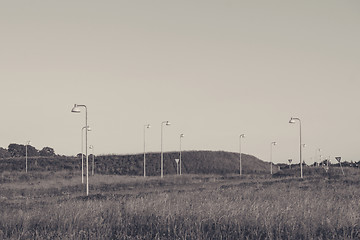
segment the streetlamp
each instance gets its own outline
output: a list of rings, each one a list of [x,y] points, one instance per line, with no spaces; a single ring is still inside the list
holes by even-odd
[[[182,152],[182,147],[181,149],[182,144],[181,146],[182,141],[181,140],[184,136],[184,134],[180,134],[180,155],[179,153],[180,157],[179,155],[180,170],[180,175],[182,175],[181,167],[182,163],[181,165],[182,161],[181,160],[182,158],[181,159],[182,154],[181,156]]]
[[[289,167],[291,170],[291,165],[292,159],[288,159],[289,163]]]
[[[317,152],[316,154],[317,150],[319,153],[318,157],[319,155],[319,163],[318,161],[317,166],[319,166],[321,162],[321,149],[319,148],[315,150],[315,158],[314,158],[316,162],[317,156]]]
[[[86,194],[88,197],[89,193],[89,189],[88,172],[88,156],[87,152],[88,147],[87,142],[87,132],[88,132],[87,130],[85,135],[86,155],[86,176],[87,174],[86,181]],[[85,109],[85,126],[88,126],[87,121],[87,109],[86,105],[80,105],[74,104],[74,107],[73,107],[71,112],[76,113],[80,113],[80,107],[84,107]]]
[[[144,125],[144,132],[143,130],[144,134],[144,161],[143,166],[144,164],[143,168],[144,166],[144,177],[146,177],[146,159],[145,144],[145,138],[146,140],[145,135],[145,131],[147,127],[149,129],[151,127],[150,124],[146,124],[148,125]]]
[[[94,160],[94,147],[95,146],[91,145],[90,144],[89,149],[93,150],[92,151],[92,176],[94,176],[94,169],[95,165]]]
[[[241,138],[245,138],[245,134],[241,134],[239,137],[239,161],[240,169],[239,167],[240,177],[242,174],[242,158],[241,154],[242,156],[242,152],[241,149],[242,151],[241,144]]]
[[[301,178],[303,178],[303,173],[302,158],[302,144],[301,129],[301,120],[299,118],[295,118],[291,117],[290,121],[289,119],[289,123],[290,123],[294,124],[296,119],[298,122],[299,120],[300,132],[300,166],[301,174]]]
[[[28,163],[27,158],[27,154],[28,156],[27,151],[27,147],[30,143],[30,141],[27,141],[25,146],[26,148],[26,174],[28,171],[28,164],[27,161]]]
[[[165,124],[167,126],[171,125],[170,124],[170,122],[168,121],[163,121],[161,124],[161,178],[163,178],[163,125]]]
[[[82,166],[82,172],[81,174],[82,184],[84,183],[83,176],[84,175],[83,170],[83,164],[84,166],[83,161],[83,130],[86,129],[88,130],[86,131],[91,131],[91,130],[89,126],[85,126],[82,128],[81,139],[81,150]]]
[[[273,173],[273,169],[272,164],[273,166],[272,159],[272,146],[274,146],[278,143],[274,141],[275,142],[271,142],[270,147],[270,159],[271,169],[270,167],[271,176]]]

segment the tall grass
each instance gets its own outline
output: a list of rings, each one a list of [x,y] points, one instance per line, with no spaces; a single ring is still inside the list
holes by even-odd
[[[147,180],[134,178],[123,180],[124,184],[135,188],[126,189],[123,184],[120,188],[114,182],[116,178],[108,181],[105,175],[102,183],[98,185],[98,191],[89,197],[78,196],[74,189],[70,189],[70,197],[64,199],[60,193],[55,197],[47,199],[45,194],[42,202],[36,201],[38,197],[29,193],[22,202],[16,194],[0,201],[3,205],[0,211],[0,238],[8,239],[360,239],[360,179],[357,174],[344,178],[334,178],[326,179],[322,177],[302,180],[290,178],[282,179],[222,179],[211,176],[212,181],[201,181],[195,176],[184,176],[186,180],[177,181],[181,178],[171,177],[162,180],[153,178],[151,184],[146,184]]]

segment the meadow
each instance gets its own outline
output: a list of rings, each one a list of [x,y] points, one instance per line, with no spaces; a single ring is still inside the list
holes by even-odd
[[[248,174],[241,177],[235,174],[223,175],[202,175],[188,174],[180,176],[167,175],[162,179],[158,177],[125,176],[113,175],[96,175],[90,177],[90,195],[85,197],[85,185],[81,183],[80,171],[42,171],[26,173],[22,172],[2,171],[0,177],[0,239],[360,239],[360,172],[356,169],[345,169],[346,176],[342,176],[340,169],[332,169],[327,173],[321,169],[305,170],[305,179],[300,179],[289,174],[267,175],[254,175]]]

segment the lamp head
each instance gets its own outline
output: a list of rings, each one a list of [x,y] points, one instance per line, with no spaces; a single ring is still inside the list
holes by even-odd
[[[184,136],[184,134],[180,134],[180,138],[183,138]]]
[[[241,138],[245,138],[245,134],[241,134],[240,137]]]
[[[147,123],[146,128],[150,128],[151,126],[152,125],[148,124]]]
[[[168,126],[171,125],[169,121],[166,121],[166,125]]]
[[[71,112],[76,113],[80,113],[81,112],[78,106],[76,105],[78,104],[74,104],[74,106],[71,111]]]
[[[272,142],[271,144],[275,146],[277,143],[278,142]]]
[[[290,118],[289,123],[295,123],[295,121],[292,116],[291,119]]]
[[[86,127],[87,131],[91,131],[92,129],[91,130],[90,126],[84,126],[82,129],[83,131]]]

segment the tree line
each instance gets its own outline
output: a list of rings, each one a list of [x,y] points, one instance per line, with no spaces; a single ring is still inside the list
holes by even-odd
[[[7,149],[0,147],[0,158],[21,157],[26,156],[26,152],[27,152],[27,156],[31,157],[44,156],[54,156],[56,155],[54,149],[50,147],[45,147],[40,150],[39,150],[34,147],[30,145],[24,145],[22,144],[10,143]]]

